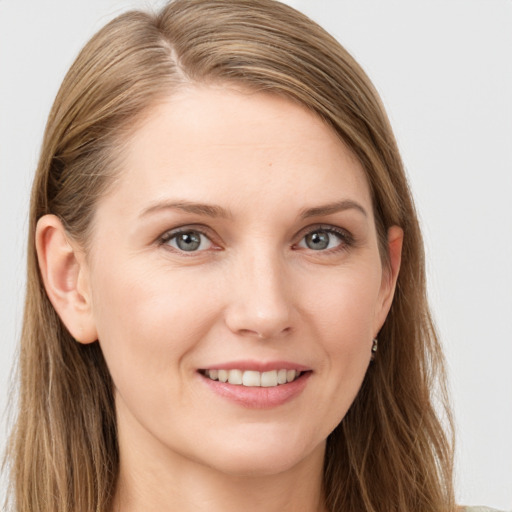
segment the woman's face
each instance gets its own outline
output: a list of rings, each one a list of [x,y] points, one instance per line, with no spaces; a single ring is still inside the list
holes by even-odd
[[[323,454],[325,439],[344,416],[358,392],[370,360],[372,342],[388,311],[395,280],[381,266],[369,189],[360,164],[321,119],[296,104],[277,96],[204,86],[187,88],[152,109],[130,138],[124,154],[120,178],[111,191],[99,201],[93,226],[91,250],[82,276],[90,297],[94,325],[114,382],[121,445],[158,458],[194,461],[229,474],[272,474],[288,469],[308,458]]]

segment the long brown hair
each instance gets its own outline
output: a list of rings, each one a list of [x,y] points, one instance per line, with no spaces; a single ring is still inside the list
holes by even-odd
[[[427,304],[423,247],[414,206],[392,131],[376,91],[361,68],[339,43],[303,14],[272,0],[175,0],[155,15],[138,12],[125,13],[108,24],[86,45],[65,77],[50,114],[32,192],[29,230],[27,291],[19,363],[19,408],[8,451],[8,461],[11,477],[11,503],[17,512],[107,512],[110,508],[119,467],[112,382],[98,343],[83,345],[72,339],[47,298],[38,268],[34,239],[37,220],[48,212],[60,217],[70,236],[86,246],[96,201],[115,180],[124,135],[153,103],[187,83],[228,83],[283,96],[304,105],[326,121],[361,161],[371,190],[383,262],[387,265],[385,240],[388,227],[399,224],[405,232],[401,269],[393,305],[379,336],[378,360],[370,366],[361,389],[349,412],[328,439],[324,475],[324,491],[328,510],[344,512],[448,512],[454,510],[451,436],[446,435],[433,403],[433,394],[449,429],[451,425],[444,383],[443,358]]]

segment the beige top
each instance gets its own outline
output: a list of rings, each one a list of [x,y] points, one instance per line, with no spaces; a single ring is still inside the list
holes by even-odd
[[[496,509],[491,508],[483,506],[478,506],[474,507],[465,507],[464,510],[466,512],[501,512]]]

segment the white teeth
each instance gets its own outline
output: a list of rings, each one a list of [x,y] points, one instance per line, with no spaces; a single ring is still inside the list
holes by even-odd
[[[261,386],[264,387],[272,387],[277,386],[278,382],[277,377],[277,371],[275,370],[273,371],[263,372],[261,375]]]
[[[261,376],[260,372],[256,371],[246,371],[244,372],[243,373],[243,378],[242,382],[244,386],[253,387],[257,387],[261,385]]]
[[[242,383],[242,370],[238,370],[234,369],[236,370],[230,370],[228,373],[228,381],[230,384],[241,385]]]
[[[243,385],[249,387],[273,387],[292,382],[301,375],[301,371],[283,369],[264,372],[260,372],[252,370],[243,371],[238,369],[226,370],[220,369],[218,370],[205,370],[204,375],[213,380],[218,380],[224,383],[228,382],[234,385]]]
[[[296,375],[296,371],[294,370],[287,370],[287,374],[286,379],[287,377],[287,382],[291,382],[295,379]]]

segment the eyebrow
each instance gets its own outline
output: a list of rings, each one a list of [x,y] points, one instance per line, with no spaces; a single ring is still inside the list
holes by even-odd
[[[167,201],[163,200],[155,203],[144,209],[139,216],[142,217],[158,211],[171,209],[180,210],[189,213],[216,218],[215,217],[229,218],[232,217],[231,213],[227,210],[219,206],[185,201]]]
[[[360,212],[366,217],[368,217],[368,213],[363,206],[356,202],[351,200],[344,200],[315,207],[309,208],[301,211],[300,216],[301,219],[306,219],[312,217],[319,216],[328,215],[340,212],[347,210],[354,209]]]
[[[172,209],[179,210],[190,213],[215,218],[232,218],[231,212],[219,206],[187,201],[176,201],[172,202],[163,200],[155,203],[146,208],[141,212],[140,217],[143,217],[149,214],[163,210]],[[360,212],[366,217],[368,217],[366,210],[357,202],[350,200],[344,200],[301,210],[299,217],[303,219],[319,216],[330,215],[347,210],[354,209]]]

